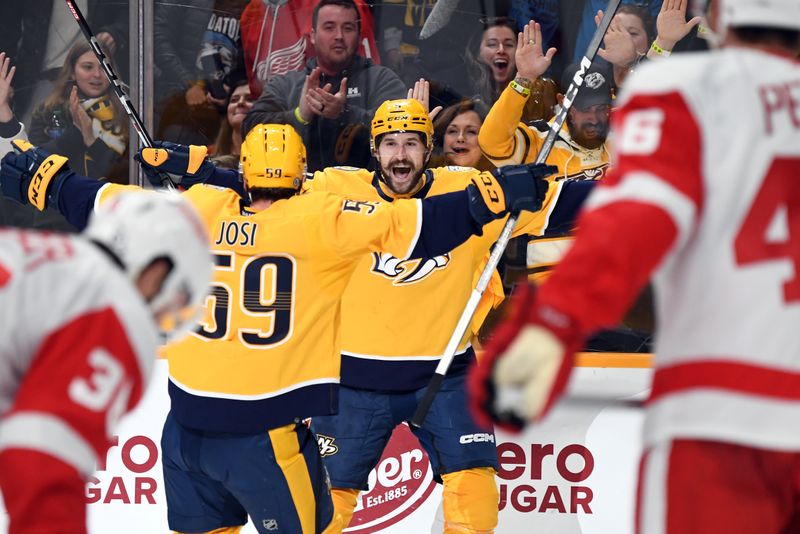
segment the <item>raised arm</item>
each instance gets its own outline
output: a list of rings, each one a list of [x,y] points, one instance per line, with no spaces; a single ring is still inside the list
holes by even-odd
[[[530,135],[527,126],[521,122],[526,103],[530,95],[534,80],[543,74],[549,66],[556,49],[551,48],[543,54],[541,39],[541,26],[531,20],[518,35],[518,44],[515,54],[517,69],[517,76],[503,91],[490,110],[480,129],[478,140],[481,149],[488,159],[497,166],[517,164],[533,161],[538,150],[535,137]]]
[[[18,121],[14,115],[10,105],[11,97],[13,93],[12,82],[14,75],[16,71],[16,67],[11,65],[11,59],[7,56],[5,52],[0,52],[0,158],[12,149],[11,142],[14,139],[27,139],[25,129],[22,123]]]
[[[686,22],[686,12],[689,0],[665,0],[656,19],[657,35],[646,56],[651,60],[668,57],[678,42],[688,35],[691,30],[701,22],[701,17],[697,16]]]
[[[401,199],[391,203],[343,200],[328,211],[329,220],[323,226],[329,240],[344,255],[358,256],[369,251],[387,251],[399,259],[439,256],[455,248],[474,235],[482,235],[483,226],[505,216],[508,212],[535,211],[540,208],[547,190],[547,182],[538,175],[541,166],[524,165],[507,167],[478,175],[465,190],[419,199]]]

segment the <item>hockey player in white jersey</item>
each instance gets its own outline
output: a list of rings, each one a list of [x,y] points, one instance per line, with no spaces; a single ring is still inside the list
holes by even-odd
[[[85,481],[107,452],[117,419],[138,404],[155,360],[159,329],[176,333],[191,325],[192,311],[201,307],[211,280],[212,265],[205,228],[191,206],[177,194],[125,193],[100,207],[82,236],[2,229],[0,235],[0,484],[10,521],[9,534],[81,534],[86,532]],[[6,186],[7,159],[0,174]]]
[[[676,57],[641,68],[626,84],[613,125],[617,144],[615,170],[588,198],[573,248],[536,295],[529,288],[516,296],[516,313],[504,324],[470,378],[474,409],[513,427],[542,417],[563,391],[572,367],[573,353],[591,331],[615,324],[652,275],[657,305],[656,364],[651,394],[647,403],[635,532],[650,534],[724,533],[729,534],[784,534],[800,532],[800,194],[800,2],[794,0],[722,0],[713,4],[709,18],[722,43],[722,50]]]

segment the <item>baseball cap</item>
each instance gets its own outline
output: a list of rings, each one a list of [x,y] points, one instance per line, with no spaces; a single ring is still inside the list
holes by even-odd
[[[593,64],[587,71],[584,76],[584,82],[579,89],[572,106],[579,108],[587,108],[595,105],[606,104],[610,105],[612,100],[611,93],[611,74],[608,70]],[[561,88],[565,94],[569,87],[575,74],[579,68],[578,64],[572,63],[563,72]]]

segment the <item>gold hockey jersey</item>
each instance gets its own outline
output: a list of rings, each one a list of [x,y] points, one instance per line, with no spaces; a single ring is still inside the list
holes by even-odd
[[[363,256],[342,298],[342,385],[379,390],[409,390],[424,386],[430,378],[444,350],[477,280],[476,273],[490,248],[500,234],[505,219],[492,222],[483,228],[483,236],[474,236],[448,254],[431,258],[402,260],[388,250],[376,251]],[[331,168],[316,173],[308,185],[315,191],[328,190],[352,199],[396,201],[376,173],[354,168]],[[424,185],[412,196],[423,198],[463,189],[480,172],[470,168],[444,167],[425,170]],[[554,184],[549,190],[541,211],[534,213],[522,212],[515,234],[539,233],[544,225],[559,188]],[[466,335],[462,341],[450,372],[460,372],[474,356]]]
[[[207,301],[207,312],[195,334],[165,348],[169,366],[172,413],[180,423],[193,428],[237,432],[257,432],[289,423],[292,419],[331,413],[337,408],[337,392],[339,380],[340,298],[354,269],[371,250],[406,259],[414,247],[421,225],[421,201],[409,200],[392,204],[349,200],[324,192],[301,195],[277,202],[264,211],[253,212],[242,206],[241,197],[232,190],[199,185],[184,193],[208,225],[216,267],[212,291]],[[110,185],[101,190],[101,198],[113,193],[121,187]]]

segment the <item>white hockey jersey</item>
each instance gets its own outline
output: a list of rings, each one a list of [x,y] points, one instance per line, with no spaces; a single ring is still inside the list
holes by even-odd
[[[800,64],[796,59],[745,48],[729,48],[712,53],[687,54],[641,68],[626,84],[614,125],[617,140],[615,170],[588,198],[575,246],[539,296],[542,302],[571,316],[584,332],[614,322],[653,272],[657,307],[656,370],[646,416],[645,439],[648,444],[674,438],[710,439],[778,450],[800,450],[800,246]]]
[[[98,458],[107,450],[115,421],[138,402],[155,360],[157,329],[149,309],[140,295],[119,268],[95,246],[80,237],[48,233],[0,229],[0,417],[0,459],[7,450],[31,450],[50,455],[73,467],[85,476],[93,472]],[[39,480],[43,484],[48,475],[42,472]]]

